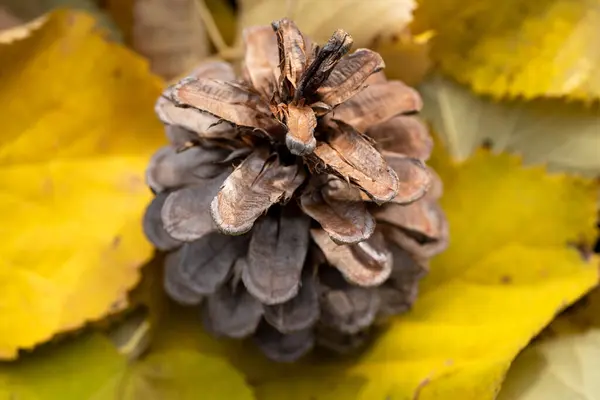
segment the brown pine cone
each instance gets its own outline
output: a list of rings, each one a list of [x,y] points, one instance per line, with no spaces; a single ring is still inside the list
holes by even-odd
[[[158,150],[150,162],[146,179],[156,195],[144,218],[145,233],[157,248],[168,252],[164,288],[173,299],[188,306],[202,304],[204,325],[214,335],[241,338],[252,336],[267,356],[278,361],[294,361],[318,344],[343,352],[363,344],[375,320],[407,311],[416,298],[418,281],[427,270],[427,259],[445,248],[448,234],[445,218],[436,201],[441,194],[441,181],[425,164],[433,144],[424,125],[414,115],[423,105],[417,92],[398,81],[387,81],[381,70],[385,66],[379,54],[363,48],[347,55],[353,38],[339,29],[322,48],[310,42],[289,19],[282,19],[267,27],[252,27],[243,32],[246,50],[242,78],[237,80],[230,64],[215,62],[204,64],[164,92],[155,109],[164,124],[171,145]]]

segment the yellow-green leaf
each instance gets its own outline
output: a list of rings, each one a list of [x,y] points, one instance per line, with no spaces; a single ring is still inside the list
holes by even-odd
[[[587,108],[575,103],[568,103],[557,100],[511,101],[494,102],[487,98],[476,95],[463,86],[439,77],[434,77],[423,84],[420,89],[425,102],[424,115],[442,135],[451,152],[459,159],[464,159],[484,142],[491,141],[493,152],[506,151],[520,153],[528,164],[547,163],[551,170],[573,171],[596,177],[600,172],[600,103]]]
[[[118,377],[123,374],[127,366],[126,359],[118,355],[110,341],[100,334],[86,334],[67,344],[55,345],[50,344],[36,350],[34,354],[29,354],[14,362],[0,364],[0,399],[39,400],[53,399],[76,400],[114,400],[113,394],[117,388],[119,383]]]
[[[153,253],[152,247],[143,236],[140,220],[145,207],[151,196],[144,182],[143,174],[149,155],[164,142],[162,127],[153,114],[153,104],[162,89],[162,82],[149,73],[146,62],[123,47],[106,41],[94,28],[95,20],[84,14],[62,10],[50,15],[46,23],[25,39],[0,47],[0,118],[2,125],[0,132],[0,238],[0,358],[16,357],[17,349],[31,347],[52,337],[55,333],[80,327],[86,322],[123,309],[127,304],[126,293],[139,280],[139,268]]]
[[[517,359],[507,375],[506,382],[497,400],[600,400],[600,329],[595,329],[588,332],[568,335],[548,339],[525,350]]]
[[[56,345],[48,345],[17,361],[0,365],[0,399],[39,400],[155,400],[173,399],[182,400],[202,399],[219,400],[253,400],[253,394],[244,382],[242,376],[224,360],[187,349],[152,352],[140,360],[128,363],[127,359],[118,353],[110,341],[102,334],[87,334],[70,341]]]
[[[285,16],[293,19],[304,34],[309,36],[318,43],[325,43],[336,29],[343,29],[352,35],[354,42],[354,48],[366,47],[377,35],[397,33],[401,32],[412,19],[412,14],[416,5],[414,0],[373,0],[369,1],[357,0],[331,1],[309,0],[282,1],[278,0],[242,0],[238,3],[240,8],[239,23],[240,28],[255,25],[266,25]]]
[[[589,100],[600,98],[600,47],[597,42],[598,30],[600,23],[600,3],[596,0],[543,0],[537,1],[507,0],[500,3],[489,0],[421,0],[415,17],[421,29],[434,29],[438,34],[433,42],[432,57],[439,62],[443,70],[463,83],[468,83],[476,92],[501,97],[523,97],[528,99],[538,97],[564,97]]]
[[[499,396],[498,400],[596,400],[600,398],[600,290],[596,289],[587,296],[559,316],[543,333],[540,339],[524,350],[511,366]]]

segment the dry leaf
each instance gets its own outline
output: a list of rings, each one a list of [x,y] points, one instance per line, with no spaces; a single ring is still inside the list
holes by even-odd
[[[482,143],[490,141],[494,152],[509,151],[522,154],[528,164],[546,162],[551,170],[563,170],[580,172],[595,177],[600,171],[600,159],[599,155],[600,143],[600,104],[594,105],[587,109],[579,104],[548,100],[503,102],[497,103],[471,93],[464,87],[438,77],[425,83],[421,88],[425,103],[424,117],[432,123],[435,130],[442,133],[442,138],[452,153],[460,159],[464,159]]]
[[[311,37],[317,43],[322,44],[326,42],[335,31],[341,28],[351,33],[355,43],[354,48],[366,47],[377,35],[387,32],[398,32],[412,20],[412,13],[416,5],[414,0],[375,0],[367,2],[360,0],[333,1],[307,0],[284,1],[274,0],[240,0],[239,5],[240,10],[238,30],[241,34],[241,28],[256,25],[266,25],[284,15],[294,20],[304,35]]]
[[[14,357],[18,348],[28,348],[49,338],[55,333],[80,327],[87,321],[97,319],[127,306],[126,293],[139,280],[138,269],[152,254],[152,247],[144,237],[140,223],[143,211],[151,196],[144,183],[143,172],[149,156],[164,140],[161,126],[152,113],[152,103],[159,94],[162,83],[148,72],[144,62],[122,47],[105,41],[94,29],[95,20],[83,14],[64,11],[51,14],[46,23],[28,38],[0,47],[0,60],[20,60],[0,64],[0,78],[3,128],[0,134],[0,181],[3,187],[0,236],[4,238],[0,246],[0,302],[3,306],[3,316],[0,325],[0,358]]]
[[[495,97],[523,97],[527,99],[539,97],[564,97],[591,100],[600,98],[600,48],[596,40],[600,18],[600,3],[596,0],[544,0],[540,2],[506,1],[500,7],[496,2],[473,0],[422,0],[415,14],[416,22],[421,29],[434,29],[437,35],[432,39],[432,56],[441,66],[443,70],[461,82],[469,84],[476,93],[489,94]]]
[[[198,0],[133,0],[132,9],[131,44],[134,49],[150,60],[152,71],[165,78],[170,79],[188,71],[211,52],[203,22],[199,14],[195,2]]]

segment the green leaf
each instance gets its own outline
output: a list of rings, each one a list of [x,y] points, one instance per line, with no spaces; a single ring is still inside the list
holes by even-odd
[[[459,159],[465,159],[485,141],[491,141],[493,152],[507,151],[522,154],[525,162],[529,164],[547,163],[550,170],[574,171],[594,176],[600,173],[600,102],[587,108],[577,103],[568,103],[556,100],[514,101],[495,102],[485,97],[474,94],[465,87],[440,77],[434,77],[420,87],[425,102],[424,115],[433,125],[434,130],[440,134],[452,153]]]
[[[537,341],[523,351],[511,366],[497,400],[600,400],[600,289],[595,289],[590,294],[560,315],[543,333]]]
[[[137,361],[129,363],[106,336],[98,333],[91,333],[57,344],[49,344],[14,362],[0,364],[0,400],[139,400],[172,399],[183,400],[204,398],[213,400],[253,400],[253,394],[244,382],[242,376],[229,365],[225,360],[184,347],[180,348],[174,343],[171,350],[151,352]]]
[[[127,367],[126,359],[120,356],[110,341],[105,337],[99,334],[87,334],[68,343],[57,345],[50,344],[43,347],[15,362],[0,364],[0,394],[6,395],[0,399],[39,400],[47,399],[82,400],[86,399],[103,400],[112,400],[120,378]]]
[[[600,329],[595,329],[584,333],[567,335],[549,339],[526,349],[517,359],[511,368],[498,400],[600,400]]]

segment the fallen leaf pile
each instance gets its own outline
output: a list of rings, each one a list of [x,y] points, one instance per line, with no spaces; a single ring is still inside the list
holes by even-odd
[[[141,8],[144,4],[165,6],[162,1],[73,1],[69,6],[89,8],[93,14],[64,9],[40,16],[61,1],[51,1],[2,4],[7,29],[0,32],[0,360],[0,399],[48,400],[179,399],[250,399],[549,400],[587,400],[600,398],[600,326],[599,257],[590,250],[597,239],[598,177],[600,173],[600,50],[595,40],[600,13],[598,0],[489,1],[385,0],[348,2],[239,0],[234,22],[226,0],[180,0],[178,9]],[[171,304],[163,288],[162,259],[142,233],[142,215],[152,196],[143,177],[151,155],[168,141],[153,106],[167,84],[150,71],[150,60],[137,52],[131,36],[136,28],[161,61],[192,59],[193,46],[203,55],[237,61],[244,26],[267,24],[286,15],[317,42],[325,42],[337,28],[352,33],[355,48],[370,47],[382,53],[388,75],[416,85],[424,100],[424,117],[437,136],[429,164],[438,172],[444,188],[440,203],[449,221],[450,243],[446,251],[432,259],[412,310],[377,327],[377,335],[361,352],[343,357],[317,352],[293,364],[271,363],[249,343],[215,338],[203,331],[198,309]],[[203,33],[166,49],[157,38],[174,31]],[[189,68],[160,70],[169,78]],[[178,14],[183,25],[173,23],[171,16],[183,9],[191,11]],[[121,34],[125,44],[114,41]]]

